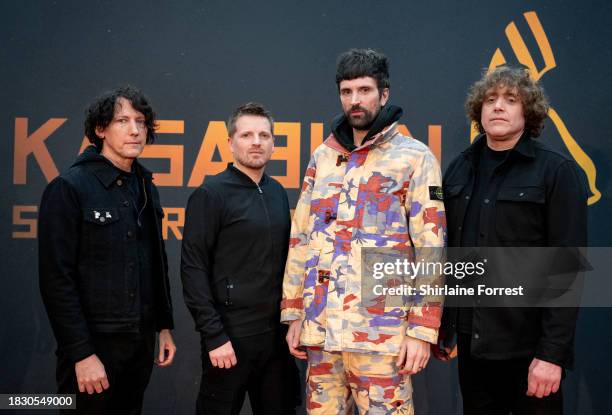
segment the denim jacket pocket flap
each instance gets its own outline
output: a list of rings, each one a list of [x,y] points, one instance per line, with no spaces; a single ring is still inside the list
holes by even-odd
[[[445,185],[443,186],[443,190],[444,198],[451,198],[456,196],[459,195],[464,188],[466,184],[456,184],[452,185]]]
[[[497,200],[504,201],[537,203],[541,204],[545,203],[545,191],[543,187],[533,186],[514,186],[512,187],[504,187],[499,190]]]
[[[102,226],[111,224],[119,220],[119,214],[117,208],[84,208],[83,211],[83,216],[85,221],[99,225],[103,225]]]

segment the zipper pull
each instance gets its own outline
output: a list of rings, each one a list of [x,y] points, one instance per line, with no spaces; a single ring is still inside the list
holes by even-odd
[[[263,192],[259,185],[257,184],[256,184],[259,194],[263,194]]]

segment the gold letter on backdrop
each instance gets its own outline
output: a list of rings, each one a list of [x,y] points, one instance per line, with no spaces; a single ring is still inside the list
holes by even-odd
[[[170,159],[170,165],[169,172],[165,173],[153,173],[153,177],[157,186],[183,186],[183,145],[169,145],[153,144],[146,146],[140,158],[155,158]],[[184,120],[158,120],[156,134],[184,134]]]
[[[13,184],[26,184],[27,159],[30,154],[33,154],[48,182],[60,174],[45,144],[45,140],[67,120],[64,118],[51,118],[28,137],[28,118],[15,118],[14,154]]]
[[[223,121],[210,121],[207,129],[190,178],[188,182],[188,187],[197,187],[202,184],[206,175],[214,175],[223,171],[226,167],[228,163],[232,161],[232,155],[228,143],[228,134],[226,126]],[[218,149],[221,156],[221,161],[212,161],[213,155],[216,148]]]

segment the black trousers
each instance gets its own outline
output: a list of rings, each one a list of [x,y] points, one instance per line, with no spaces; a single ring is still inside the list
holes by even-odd
[[[254,415],[279,415],[294,414],[299,401],[300,392],[298,371],[293,357],[289,354],[285,339],[285,333],[279,331],[241,338],[236,338],[231,340],[238,361],[237,365],[229,369],[221,369],[212,366],[208,353],[203,346],[202,351],[202,365],[203,369],[200,390],[196,405],[196,415],[236,415],[240,413],[247,391]]]
[[[155,346],[155,331],[151,330],[140,334],[127,333],[95,334],[93,338],[96,354],[104,366],[109,382],[110,388],[100,393],[89,394],[79,392],[75,371],[75,365],[59,351],[58,356],[56,376],[58,384],[58,393],[65,393],[76,394],[76,410],[70,410],[60,411],[61,414],[90,414],[95,415],[110,414],[114,415],[123,414],[135,415],[141,413],[144,392],[149,381],[153,366]]]
[[[476,359],[470,356],[470,342],[471,336],[467,334],[458,334],[458,360],[459,380],[463,401],[463,415],[537,415],[559,415],[563,413],[563,399],[561,389],[556,393],[543,398],[530,397],[526,395],[527,389],[528,370],[532,358],[518,358],[503,360]]]

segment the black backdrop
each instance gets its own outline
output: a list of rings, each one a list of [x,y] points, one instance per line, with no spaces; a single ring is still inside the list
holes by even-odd
[[[470,132],[462,108],[467,88],[489,66],[497,49],[509,63],[528,63],[524,56],[531,56],[540,78],[565,129],[549,120],[542,139],[580,159],[601,197],[593,197],[589,209],[589,244],[595,246],[610,246],[610,159],[612,152],[609,100],[612,91],[610,78],[612,5],[606,1],[443,1],[435,2],[387,1],[233,2],[211,1],[23,1],[0,4],[0,142],[2,203],[0,213],[2,300],[0,304],[0,393],[54,392],[54,340],[38,294],[36,238],[33,225],[40,196],[49,179],[69,166],[82,144],[83,108],[102,91],[129,82],[148,94],[161,120],[180,121],[166,124],[167,133],[161,134],[157,143],[174,147],[158,147],[144,163],[158,173],[173,172],[160,191],[169,221],[180,221],[181,210],[194,187],[188,185],[196,164],[201,172],[213,173],[225,156],[224,149],[206,150],[201,163],[196,162],[203,142],[223,139],[221,122],[239,104],[253,99],[262,102],[276,115],[278,146],[290,149],[268,168],[271,174],[284,177],[292,205],[298,198],[298,184],[310,154],[311,138],[328,133],[328,122],[340,109],[334,81],[335,59],[340,52],[352,47],[371,47],[385,52],[391,58],[391,102],[404,107],[403,122],[412,135],[434,147],[440,137],[442,166],[469,144]],[[176,321],[175,337],[179,351],[173,368],[155,370],[146,396],[145,413],[192,413],[199,375],[199,344],[182,298],[178,269],[180,242],[171,228],[167,239]],[[609,309],[583,309],[579,323],[577,341],[577,366],[565,383],[567,414],[605,414],[612,408]],[[456,364],[431,363],[427,370],[414,378],[417,414],[460,414]]]

